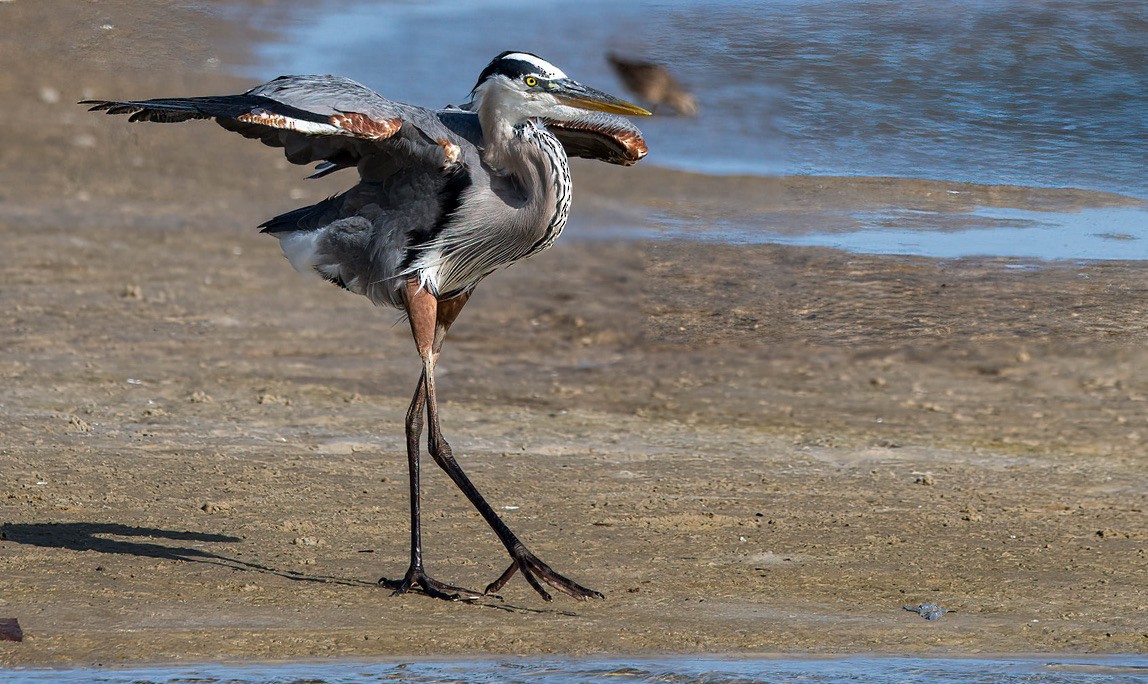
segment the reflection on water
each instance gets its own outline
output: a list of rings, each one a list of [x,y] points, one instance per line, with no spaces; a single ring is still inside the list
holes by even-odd
[[[267,665],[197,665],[159,668],[10,671],[8,681],[21,684],[137,684],[171,684],[193,682],[200,684],[361,684],[396,681],[414,683],[449,682],[461,684],[568,684],[613,684],[663,682],[678,684],[812,683],[903,684],[925,683],[934,684],[1131,684],[1148,682],[1148,658],[1137,656],[1103,656],[1086,659],[940,659],[918,658],[615,660],[523,660],[385,663],[349,662]]]

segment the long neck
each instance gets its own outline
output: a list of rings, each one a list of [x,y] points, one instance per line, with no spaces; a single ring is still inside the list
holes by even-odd
[[[518,224],[520,230],[530,233],[543,232],[546,239],[542,248],[549,245],[562,229],[569,211],[572,185],[566,153],[558,140],[542,127],[528,120],[524,121],[516,106],[512,93],[494,82],[479,93],[475,103],[483,135],[482,159],[496,174],[512,178],[526,202],[513,208],[513,223]]]
[[[515,126],[522,119],[514,111],[512,104],[506,97],[508,93],[496,84],[491,84],[478,93],[475,102],[483,137],[482,159],[491,168],[502,171],[512,164],[516,153]]]
[[[488,182],[474,188],[450,220],[450,229],[442,231],[436,239],[437,247],[416,262],[415,267],[433,275],[435,287],[442,292],[461,291],[470,287],[494,270],[535,254],[553,244],[565,226],[570,206],[572,185],[565,151],[558,140],[541,126],[525,120],[515,127],[483,126],[483,165],[489,170]]]

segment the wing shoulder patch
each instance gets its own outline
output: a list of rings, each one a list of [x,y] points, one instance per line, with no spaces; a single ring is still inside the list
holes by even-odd
[[[403,121],[401,117],[391,117],[383,119],[374,119],[364,114],[352,112],[339,112],[329,118],[331,125],[336,127],[356,137],[372,140],[381,140],[391,137],[402,127]]]

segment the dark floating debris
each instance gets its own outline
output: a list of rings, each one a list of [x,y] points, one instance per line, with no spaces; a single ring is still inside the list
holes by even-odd
[[[0,641],[7,641],[22,642],[24,637],[22,630],[16,618],[0,618]]]
[[[674,78],[664,66],[656,63],[621,57],[612,53],[607,55],[608,61],[627,89],[643,100],[650,104],[656,114],[658,106],[665,105],[678,114],[686,116],[696,116],[698,112],[698,105],[693,95]]]
[[[917,606],[903,606],[904,610],[917,613],[926,620],[937,620],[947,613],[956,611],[943,608],[935,603],[924,603]]]

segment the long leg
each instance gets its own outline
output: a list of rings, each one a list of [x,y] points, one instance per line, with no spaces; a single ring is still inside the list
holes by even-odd
[[[584,587],[554,571],[526,548],[517,537],[505,524],[470,481],[456,461],[448,444],[442,436],[438,423],[438,415],[432,370],[427,377],[427,407],[429,422],[428,446],[431,456],[467,497],[503,543],[513,560],[507,570],[484,590],[488,593],[497,592],[519,569],[534,589],[546,600],[551,600],[551,596],[539,581],[544,582],[554,588],[579,599],[604,598],[600,592]]]
[[[487,587],[486,593],[497,592],[519,569],[535,590],[546,600],[552,599],[541,582],[579,599],[602,598],[602,594],[582,586],[555,572],[528,550],[500,518],[461,469],[440,430],[434,378],[434,368],[447,331],[467,301],[468,295],[441,302],[412,283],[408,288],[408,315],[412,317],[412,326],[424,365],[423,381],[426,393],[426,406],[429,425],[428,449],[432,457],[466,496],[494,531],[513,559],[512,563],[499,579]],[[429,317],[429,306],[427,300],[434,302],[434,332],[427,349],[426,320],[415,321],[414,316]]]
[[[465,598],[477,598],[483,595],[478,592],[446,584],[429,577],[424,570],[421,542],[421,523],[420,442],[423,424],[423,414],[427,396],[427,375],[424,367],[406,415],[405,427],[409,477],[411,546],[409,567],[402,580],[379,579],[379,583],[393,589],[395,594],[402,594],[419,585],[429,596],[449,600],[457,600]],[[416,324],[416,316],[411,316],[412,331],[417,341],[421,337],[425,337],[426,332]],[[417,319],[420,323],[427,316],[424,311]]]
[[[443,583],[433,579],[425,573],[422,556],[420,503],[421,499],[420,476],[420,441],[423,423],[423,412],[426,400],[426,377],[424,372],[420,378],[406,416],[406,434],[410,491],[410,521],[411,539],[410,562],[407,572],[402,580],[379,579],[379,583],[394,590],[394,594],[402,594],[419,585],[429,596],[449,600],[458,600],[466,598],[478,598],[484,595],[475,591]]]

